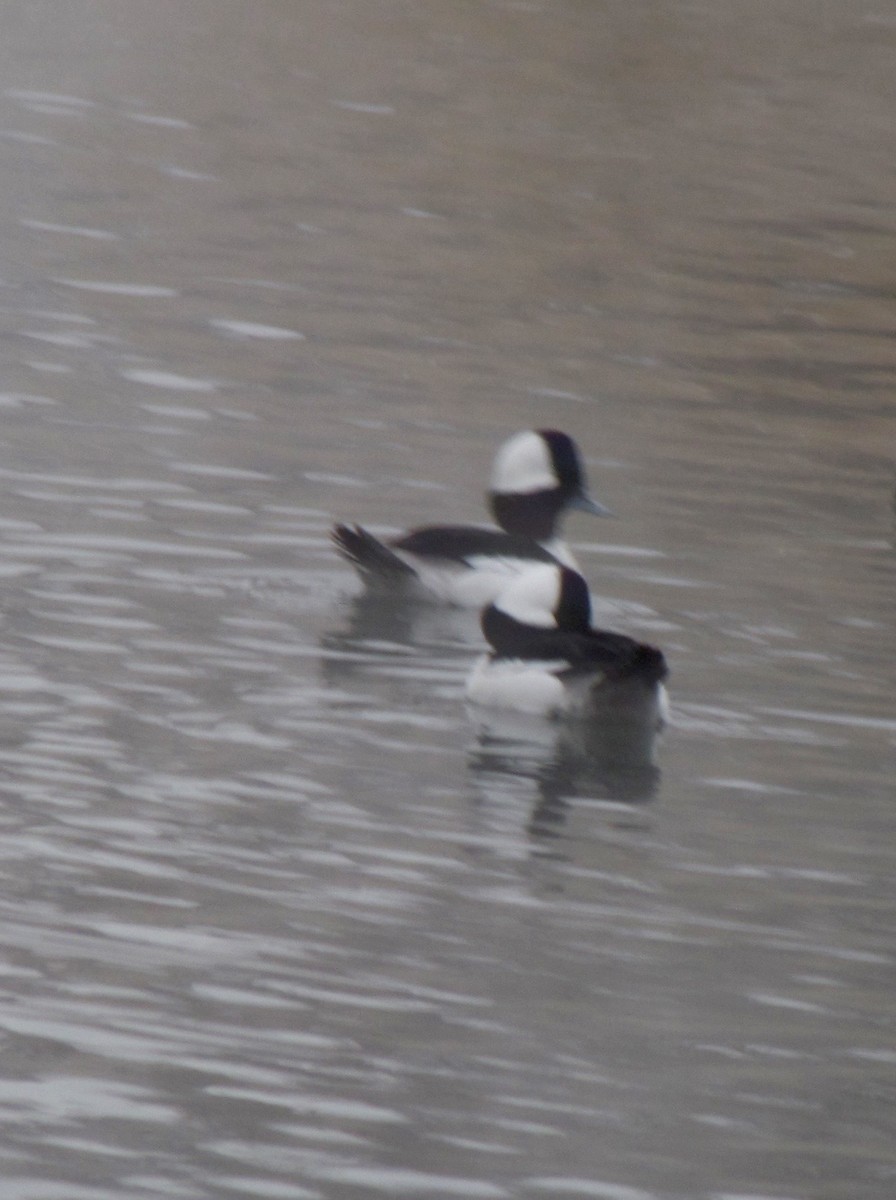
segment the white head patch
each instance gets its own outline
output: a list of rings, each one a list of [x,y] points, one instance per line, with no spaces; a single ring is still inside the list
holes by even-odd
[[[491,479],[491,487],[494,492],[526,494],[556,487],[558,483],[549,449],[542,437],[536,431],[528,430],[514,435],[500,447],[494,461]]]
[[[498,609],[521,623],[538,628],[556,628],[555,611],[560,601],[561,573],[559,568],[550,564],[539,564],[528,568],[502,591],[495,603]]]

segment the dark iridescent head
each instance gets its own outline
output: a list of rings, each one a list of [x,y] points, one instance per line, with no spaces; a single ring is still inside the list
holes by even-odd
[[[496,521],[506,531],[544,541],[553,537],[558,518],[567,508],[576,508],[598,515],[610,515],[609,510],[589,497],[580,454],[574,440],[567,434],[554,430],[527,430],[512,436],[499,450],[494,461],[489,502]]]

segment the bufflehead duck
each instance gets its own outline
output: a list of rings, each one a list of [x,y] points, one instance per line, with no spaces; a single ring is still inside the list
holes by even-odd
[[[397,591],[466,608],[480,608],[492,602],[507,582],[533,563],[576,565],[571,553],[555,535],[559,519],[567,509],[577,509],[597,515],[610,515],[610,511],[589,496],[577,443],[567,434],[554,430],[528,430],[515,434],[499,448],[493,466],[488,502],[499,528],[459,525],[432,526],[415,529],[388,541],[380,541],[361,526],[336,525],[330,534],[338,551],[354,565],[370,590]]]
[[[482,629],[492,651],[479,659],[467,680],[466,695],[474,703],[547,716],[597,716],[604,714],[635,721],[656,729],[665,724],[667,700],[663,681],[669,672],[662,651],[621,634],[593,629],[588,585],[579,573],[560,564],[537,564],[518,576],[482,614]]]

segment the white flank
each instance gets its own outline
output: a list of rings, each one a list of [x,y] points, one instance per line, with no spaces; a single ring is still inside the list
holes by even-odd
[[[562,682],[552,673],[566,666],[564,662],[545,662],[515,659],[492,659],[485,654],[475,664],[466,682],[466,698],[473,703],[489,707],[497,707],[519,712],[548,716],[565,712],[569,704],[569,698]]]

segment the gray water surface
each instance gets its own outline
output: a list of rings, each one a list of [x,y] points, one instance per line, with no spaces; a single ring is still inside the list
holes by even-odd
[[[0,1200],[351,1200],[363,1196],[634,1200],[888,1200],[896,1191],[894,549],[894,19],[885,5],[809,0],[777,5],[665,3],[193,0],[16,0],[5,6],[0,97],[0,579]],[[477,717],[462,705],[463,680],[482,644],[474,615],[369,604],[327,540],[333,520],[361,520],[379,532],[437,520],[480,521],[493,450],[514,429],[565,428],[582,443],[593,490],[619,518],[566,524],[605,624],[661,645],[671,662],[672,724],[654,754],[611,755],[556,727]]]

